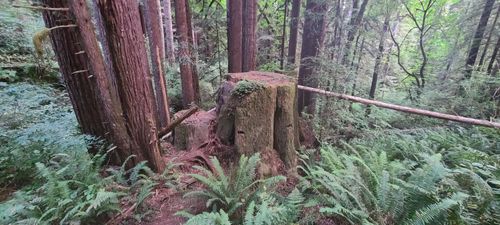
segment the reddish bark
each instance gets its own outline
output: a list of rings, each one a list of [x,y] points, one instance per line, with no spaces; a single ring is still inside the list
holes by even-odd
[[[256,38],[257,16],[257,0],[244,0],[243,11],[243,29],[242,50],[243,54],[242,59],[242,72],[254,71],[256,68],[256,61],[257,53]]]
[[[62,28],[60,29],[55,29],[51,31],[51,39],[53,48],[59,63],[59,67],[77,119],[82,132],[100,138],[104,138],[106,132],[104,124],[103,112],[100,110],[95,79],[91,77],[92,71],[87,68],[87,63],[90,59],[84,54],[74,54],[83,50],[80,45],[73,44],[80,42],[80,32],[75,28]],[[72,23],[71,16],[68,11],[43,11],[43,17],[45,24],[48,28],[63,25],[67,25]],[[62,8],[68,8],[67,1],[63,0],[44,1],[47,7]],[[76,70],[81,72],[73,74]],[[95,149],[91,149],[94,154]]]
[[[158,120],[158,129],[168,125],[170,121],[170,117],[169,113],[167,91],[165,84],[164,69],[165,56],[164,39],[160,4],[160,0],[145,0],[144,5],[144,20],[146,24],[146,33],[149,45],[151,68],[154,84],[154,90]]]
[[[318,87],[318,80],[317,76],[313,74],[314,63],[311,59],[317,56],[323,43],[325,32],[325,19],[327,8],[325,1],[318,2],[314,0],[308,0],[306,6],[304,29],[302,38],[301,61],[299,72],[299,77],[298,81],[299,85],[302,85],[310,87]],[[298,97],[298,109],[301,113],[307,106],[309,115],[315,113],[315,96],[310,92],[306,92],[299,90]]]
[[[227,0],[227,20],[228,52],[228,70],[230,73],[241,72],[242,68],[242,43],[241,43],[243,32],[242,25],[243,27],[243,19],[242,15],[243,11],[242,2],[241,0]]]
[[[160,152],[156,124],[157,124],[154,107],[155,103],[153,93],[145,43],[140,23],[140,14],[135,0],[112,1],[102,0],[97,0],[103,20],[106,36],[109,41],[109,47],[117,84],[127,132],[130,136],[131,147],[132,153],[136,155],[136,161],[148,160],[150,168],[156,171],[162,171],[164,167],[163,161]]]
[[[179,45],[178,55],[181,73],[182,96],[183,100],[183,107],[188,108],[190,104],[199,102],[199,98],[198,89],[196,86],[198,82],[197,76],[193,67],[193,60],[191,50],[192,36],[189,35],[189,27],[186,6],[186,0],[175,0],[175,13]]]
[[[86,6],[85,0],[76,0],[71,2],[71,9],[81,32],[81,39],[84,50],[89,59],[89,63],[88,68],[92,70],[98,94],[99,108],[103,110],[105,123],[107,132],[106,139],[117,146],[117,152],[114,164],[120,165],[132,154],[131,149],[130,137],[126,130],[125,121],[122,116],[123,112],[116,85],[112,85],[114,77],[112,66],[110,63],[106,63],[105,55],[107,54],[107,46],[98,44],[98,39],[89,11]],[[137,159],[132,159],[130,166],[139,162]],[[100,45],[103,47],[101,51]],[[104,35],[101,32],[101,37]]]

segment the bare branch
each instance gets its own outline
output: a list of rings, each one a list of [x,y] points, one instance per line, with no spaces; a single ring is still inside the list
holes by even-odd
[[[16,5],[12,5],[12,7],[19,8],[24,8],[36,10],[40,10],[55,11],[69,11],[69,8],[54,8],[48,7],[36,6],[32,6]]]

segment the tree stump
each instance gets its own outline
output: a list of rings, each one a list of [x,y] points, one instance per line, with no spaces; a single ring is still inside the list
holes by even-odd
[[[287,170],[295,172],[297,164],[297,156],[296,151],[299,146],[297,100],[297,85],[294,79],[281,74],[251,71],[251,72],[229,74],[219,90],[217,110],[218,114],[217,136],[224,144],[233,145],[239,154],[251,155],[258,152],[262,154],[262,159],[269,158],[273,155],[280,156],[277,160],[282,161]],[[273,158],[263,162],[270,171],[276,171],[276,166],[281,162],[272,162]]]
[[[177,149],[182,150],[189,150],[196,149],[206,142],[209,138],[212,123],[216,118],[215,111],[211,110],[212,111],[199,111],[194,114],[180,123],[174,130],[174,145]],[[174,115],[174,119],[183,114],[188,110],[184,110],[179,112]]]

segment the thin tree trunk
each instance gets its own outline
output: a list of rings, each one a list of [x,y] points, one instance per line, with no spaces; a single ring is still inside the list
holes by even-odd
[[[118,91],[122,105],[123,113],[126,123],[126,130],[130,137],[132,153],[136,155],[136,161],[147,160],[151,168],[156,171],[162,171],[164,167],[163,160],[160,153],[158,137],[157,136],[156,118],[154,108],[155,103],[153,93],[145,43],[140,24],[140,14],[135,0],[112,1],[104,0],[97,0],[103,20],[109,45],[116,78],[118,86]]]
[[[472,42],[468,55],[466,64],[465,73],[465,78],[470,78],[472,74],[471,74],[476,61],[481,41],[482,41],[485,30],[492,10],[495,0],[486,0],[486,2],[482,13],[474,36]]]
[[[378,79],[379,70],[381,62],[382,57],[383,59],[384,53],[384,48],[386,37],[387,30],[389,26],[389,16],[386,16],[385,20],[384,21],[383,27],[379,41],[378,51],[377,56],[375,62],[371,85],[369,93],[369,97],[370,99],[374,99],[375,97],[375,93],[377,85]]]
[[[241,43],[243,32],[243,13],[242,0],[227,0],[227,23],[228,49],[228,70],[230,73],[241,72],[242,70],[242,58],[243,54],[242,50],[242,41]]]
[[[150,55],[149,53],[152,68],[151,72],[153,77],[155,93],[157,116],[158,114],[158,129],[169,125],[170,119],[167,92],[164,74],[165,50],[163,29],[160,4],[160,0],[145,0],[144,5],[145,12],[143,16],[146,23],[146,32],[148,39]]]
[[[342,61],[342,64],[346,65],[347,63],[348,57],[350,53],[352,43],[359,28],[363,19],[366,9],[369,0],[363,0],[363,1],[360,8],[355,17],[351,20],[349,30],[347,35],[347,39],[345,47],[344,54]]]
[[[179,50],[178,54],[180,67],[181,71],[181,80],[183,103],[183,108],[188,108],[190,104],[199,102],[198,94],[198,90],[195,86],[197,83],[197,76],[194,71],[193,66],[191,48],[190,48],[192,39],[189,35],[189,26],[187,17],[186,4],[185,0],[175,0],[175,13],[179,45]]]
[[[242,60],[242,72],[246,72],[255,70],[256,68],[257,47],[256,45],[257,11],[257,0],[243,0],[244,3],[243,8],[243,31],[242,53],[243,51]]]
[[[375,99],[375,94],[377,86],[378,80],[379,70],[382,58],[384,57],[384,48],[386,37],[387,30],[389,29],[389,19],[390,19],[389,15],[386,15],[385,17],[383,26],[379,41],[378,51],[377,56],[375,62],[374,69],[372,77],[371,85],[369,93],[369,98],[371,99]],[[366,110],[366,116],[367,116],[371,113],[371,108],[368,106]]]
[[[53,49],[59,64],[59,68],[61,73],[78,122],[82,133],[94,136],[100,138],[105,138],[106,134],[104,112],[101,111],[96,81],[91,75],[95,73],[86,66],[90,59],[84,54],[74,54],[83,50],[81,46],[76,44],[81,41],[80,33],[77,28],[61,28],[52,30],[50,34]],[[71,15],[66,11],[51,11],[43,10],[43,17],[45,24],[48,28],[63,25],[67,25],[72,23]],[[56,8],[68,8],[68,3],[64,0],[44,0],[45,6]],[[96,153],[97,149],[90,148],[91,153]],[[73,72],[80,71],[76,73]]]
[[[499,37],[496,44],[493,52],[488,66],[487,71],[490,74],[492,74],[492,69],[495,62],[497,60],[498,54],[500,47],[500,37]]]
[[[478,69],[481,70],[481,68],[484,62],[492,37],[495,33],[495,29],[498,18],[500,14],[500,6],[499,6],[495,17],[490,30],[487,40],[485,44],[484,49],[482,54],[478,65]]]
[[[193,87],[195,94],[196,103],[200,102],[199,87],[198,72],[197,68],[198,56],[198,40],[195,32],[194,31],[194,26],[192,23],[192,19],[191,8],[189,4],[189,0],[185,0],[186,18],[188,30],[189,43],[191,43],[190,47],[191,59],[191,64],[193,72],[192,74],[193,86]]]
[[[319,2],[315,0],[308,0],[306,6],[304,29],[302,38],[301,61],[298,83],[301,85],[305,85],[311,87],[318,87],[318,77],[313,73],[314,61],[312,58],[318,56],[321,46],[322,46],[325,33],[325,20],[327,8],[327,4],[323,1]],[[315,96],[309,92],[299,91],[298,96],[298,109],[299,113],[303,112],[306,107],[309,114],[313,114],[315,111]]]
[[[280,57],[280,69],[282,70],[284,69],[285,53],[286,28],[286,24],[288,11],[288,6],[289,0],[285,0],[284,7],[284,14],[282,28],[281,42]]]
[[[301,0],[293,0],[292,3],[292,8],[290,20],[290,33],[288,45],[288,58],[287,62],[291,65],[295,64],[296,53],[297,45],[298,32],[298,28],[300,13]]]
[[[171,0],[164,0],[163,4],[164,24],[165,36],[165,40],[166,58],[170,65],[173,65],[175,61],[175,55],[174,38],[172,22],[171,4]]]

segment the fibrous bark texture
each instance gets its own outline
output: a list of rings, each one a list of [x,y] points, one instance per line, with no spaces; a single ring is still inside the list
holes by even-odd
[[[92,70],[88,68],[87,63],[90,59],[84,54],[74,54],[82,51],[83,47],[77,44],[81,38],[78,28],[63,28],[52,30],[50,34],[53,48],[60,66],[59,67],[77,119],[82,132],[100,138],[104,138],[106,132],[104,124],[105,119],[103,113],[100,109],[96,81],[91,75],[93,74]],[[61,11],[43,11],[43,17],[45,24],[48,28],[63,25],[67,25],[73,23],[69,12]],[[49,1],[44,1],[47,7],[64,8],[68,7],[67,1],[63,0],[55,0]]]
[[[288,77],[280,74],[259,72],[249,72],[245,73],[239,73],[229,74],[226,82],[235,85],[224,85],[227,87],[234,87],[231,91],[227,91],[224,100],[219,101],[220,107],[217,123],[217,136],[225,144],[234,145],[238,153],[250,155],[259,152],[263,154],[268,154],[275,151],[288,169],[295,170],[297,163],[297,158],[296,151],[299,145],[298,132],[298,114],[296,110],[296,83]]]
[[[144,0],[144,7],[145,11],[143,16],[146,24],[146,34],[148,38],[149,48],[149,54],[154,84],[154,90],[156,103],[156,107],[158,119],[158,128],[166,127],[170,121],[168,101],[166,85],[164,74],[165,50],[164,39],[164,35],[162,23],[161,9],[159,0]]]
[[[182,97],[183,101],[183,105],[186,109],[193,103],[199,103],[198,76],[197,76],[193,59],[193,54],[191,50],[192,42],[192,33],[190,36],[190,28],[191,24],[189,23],[190,19],[186,6],[187,6],[186,0],[175,0],[175,13],[178,38],[179,45],[178,56],[181,73]]]
[[[227,14],[228,56],[229,72],[247,72],[256,69],[256,57],[257,55],[256,40],[257,10],[257,0],[227,0],[227,8],[228,6]]]
[[[288,45],[288,64],[295,64],[296,53],[297,45],[298,32],[298,28],[300,13],[301,0],[293,0],[290,21],[290,33]]]
[[[126,122],[126,130],[130,137],[132,153],[136,155],[136,160],[140,161],[146,160],[150,163],[150,167],[157,171],[162,171],[164,167],[163,161],[160,154],[157,133],[157,123],[154,108],[155,104],[150,72],[148,64],[147,55],[144,36],[141,28],[139,11],[135,0],[118,1],[96,0],[102,16],[108,42],[119,95],[123,111],[123,115]]]
[[[304,29],[302,39],[301,62],[298,81],[299,85],[303,85],[311,87],[318,87],[318,78],[313,73],[314,64],[312,58],[317,56],[323,43],[325,32],[325,16],[327,9],[327,5],[325,1],[318,2],[314,0],[308,0],[306,6]],[[314,95],[309,92],[298,91],[298,109],[300,113],[307,107],[308,109],[308,113],[313,114],[315,110],[315,100]]]
[[[165,37],[165,41],[166,57],[169,64],[173,64],[175,61],[174,37],[173,31],[172,20],[171,5],[171,1],[169,0],[163,0],[163,7],[164,23]]]

